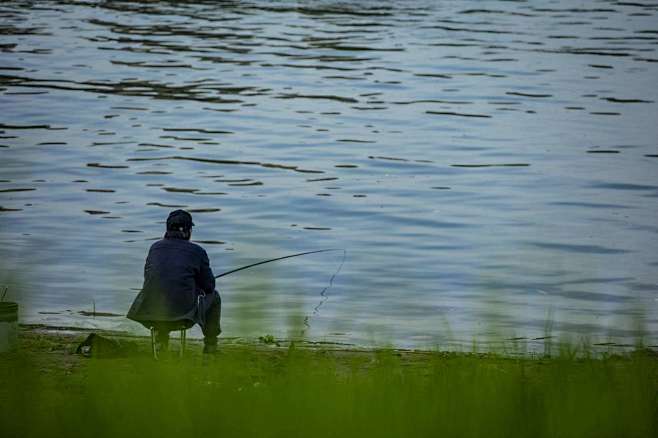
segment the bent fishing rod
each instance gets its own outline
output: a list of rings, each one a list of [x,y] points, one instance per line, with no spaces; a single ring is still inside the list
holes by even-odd
[[[215,276],[215,278],[219,278],[236,272],[260,265],[289,258],[318,253],[328,252],[335,251],[341,251],[345,252],[345,249],[325,249],[321,250],[318,250],[299,253],[262,261],[245,266],[228,271]]]

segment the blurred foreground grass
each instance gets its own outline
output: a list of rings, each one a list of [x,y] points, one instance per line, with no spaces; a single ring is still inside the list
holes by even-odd
[[[191,436],[262,437],[328,436],[351,437],[425,437],[658,437],[658,359],[648,351],[593,359],[566,349],[550,358],[513,358],[489,354],[331,350],[229,345],[217,356],[205,361],[195,345],[184,359],[176,357],[156,362],[147,354],[144,340],[138,352],[125,358],[88,359],[70,354],[74,345],[85,337],[23,332],[20,352],[0,355],[0,437],[174,437]]]

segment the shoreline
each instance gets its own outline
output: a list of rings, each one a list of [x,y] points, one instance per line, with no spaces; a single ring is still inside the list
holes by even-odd
[[[277,339],[270,336],[263,336],[256,338],[234,337],[225,337],[219,336],[218,345],[221,349],[248,349],[272,351],[284,351],[292,347],[316,351],[365,354],[387,352],[400,355],[427,356],[492,357],[503,359],[526,360],[551,360],[554,355],[549,352],[557,353],[565,349],[572,355],[579,357],[597,358],[616,357],[628,357],[639,352],[658,358],[658,346],[653,345],[609,344],[586,344],[553,342],[548,354],[544,352],[519,349],[513,350],[502,348],[486,350],[477,348],[469,350],[463,349],[419,349],[390,346],[361,346],[354,344],[325,341],[316,341],[308,339]],[[28,340],[27,347],[31,348],[30,340],[36,337],[47,339],[55,343],[65,343],[70,350],[73,345],[79,345],[87,337],[93,333],[100,336],[122,342],[134,343],[138,351],[143,352],[150,349],[150,337],[124,331],[42,324],[19,324],[18,346],[17,351],[21,350],[22,340]],[[186,351],[201,350],[203,345],[202,338],[187,338],[186,343],[187,347]],[[519,339],[503,339],[487,345],[508,346]],[[171,332],[170,344],[177,348],[179,344],[176,332]],[[480,348],[486,344],[479,344]]]

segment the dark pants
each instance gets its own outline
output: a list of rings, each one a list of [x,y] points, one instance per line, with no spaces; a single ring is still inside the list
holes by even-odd
[[[215,291],[211,294],[203,295],[199,295],[197,302],[197,306],[193,320],[188,319],[179,321],[155,321],[151,323],[155,331],[157,341],[163,346],[167,346],[169,339],[169,332],[178,330],[191,328],[196,323],[200,326],[204,335],[204,345],[217,345],[217,338],[221,332],[220,324],[221,312],[221,300],[219,292]]]

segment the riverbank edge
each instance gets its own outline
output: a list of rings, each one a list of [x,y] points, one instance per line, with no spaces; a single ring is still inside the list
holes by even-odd
[[[380,354],[390,354],[412,362],[427,360],[434,358],[480,358],[484,359],[541,361],[554,359],[552,354],[503,349],[491,351],[478,351],[475,347],[471,350],[412,349],[389,346],[365,347],[351,344],[303,339],[276,339],[270,336],[262,336],[258,338],[219,337],[219,351],[230,352],[249,350],[254,353],[283,353],[292,348],[340,356],[370,356]],[[8,354],[36,354],[45,352],[85,358],[76,352],[80,344],[92,334],[113,340],[127,347],[133,353],[142,354],[151,354],[151,337],[120,331],[39,324],[19,324],[18,347]],[[555,354],[574,358],[610,358],[629,359],[636,355],[647,356],[658,360],[658,349],[653,346],[636,346],[626,345],[624,349],[617,348],[606,351],[599,347],[588,345],[564,344],[555,343],[552,350]],[[200,355],[203,345],[202,339],[186,339],[185,356]],[[172,332],[170,343],[173,351],[177,352],[181,345],[176,332]]]

